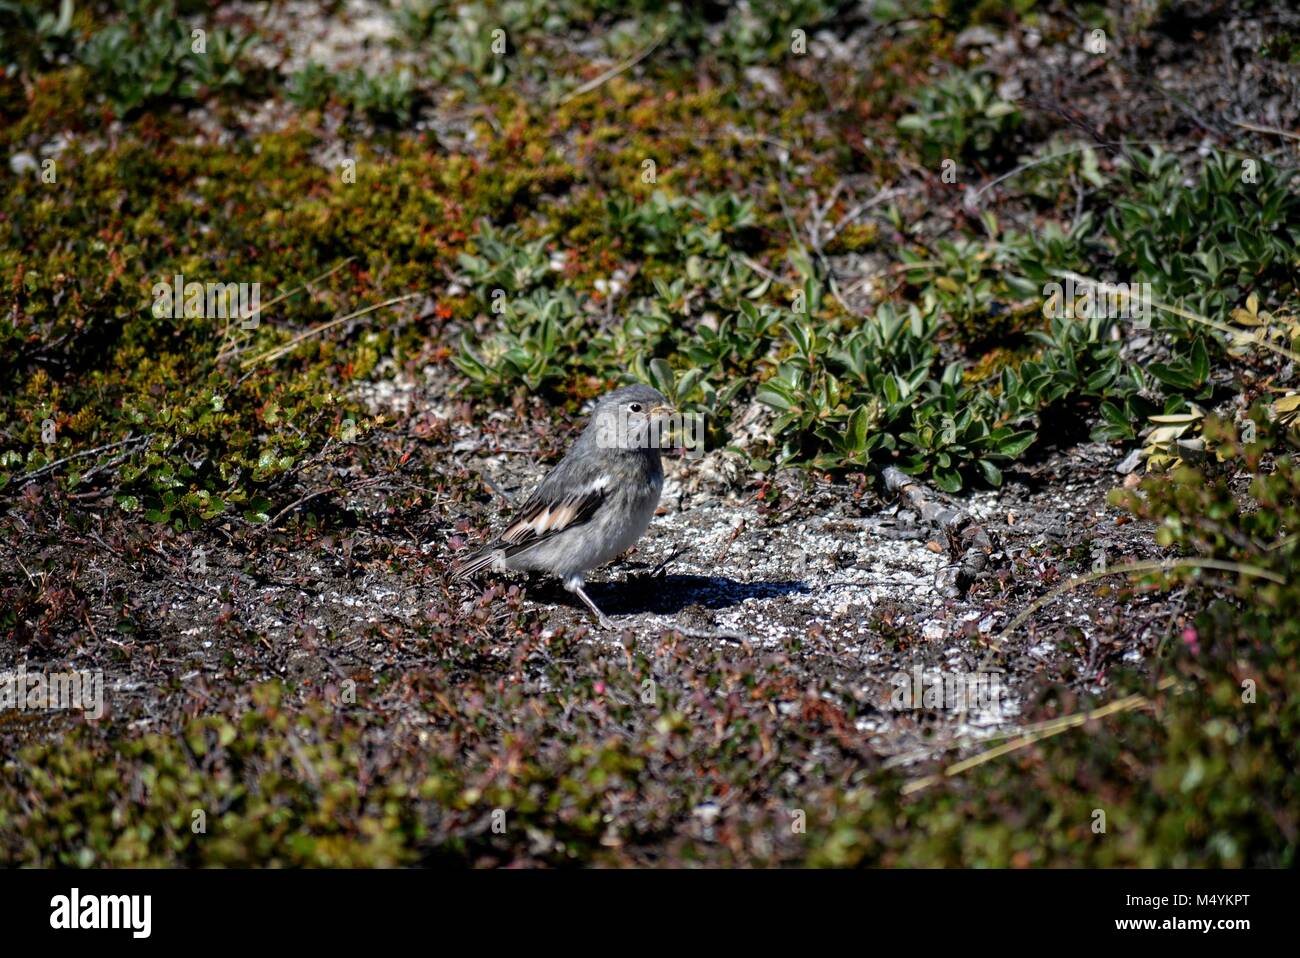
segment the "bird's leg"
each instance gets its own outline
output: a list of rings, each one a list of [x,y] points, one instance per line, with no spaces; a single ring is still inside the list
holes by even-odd
[[[600,610],[586,593],[580,580],[565,581],[565,588],[578,596],[597,618],[602,628],[612,630],[616,628],[613,622]]]

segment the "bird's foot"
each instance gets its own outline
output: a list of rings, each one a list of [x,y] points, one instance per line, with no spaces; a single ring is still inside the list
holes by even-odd
[[[608,618],[590,598],[579,583],[566,583],[566,588],[578,596],[597,619],[601,627],[607,630],[614,630],[618,627]]]

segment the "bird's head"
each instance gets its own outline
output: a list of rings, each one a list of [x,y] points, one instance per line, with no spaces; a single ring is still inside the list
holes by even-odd
[[[649,386],[637,384],[613,390],[599,398],[593,411],[590,428],[594,430],[597,444],[605,448],[637,449],[642,448],[661,448],[666,445],[673,420],[678,416],[677,411],[659,391]]]

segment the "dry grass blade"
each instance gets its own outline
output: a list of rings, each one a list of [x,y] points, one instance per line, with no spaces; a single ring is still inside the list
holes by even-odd
[[[313,284],[321,281],[331,276],[356,259],[355,255],[346,258],[327,271],[282,294],[259,306],[239,318],[246,320],[259,315],[267,309],[306,289]],[[217,363],[236,350],[230,336],[231,330],[229,322],[223,334],[223,342],[221,347],[218,351]]]
[[[1000,634],[992,640],[992,644],[999,645],[1032,614],[1061,595],[1083,584],[1113,575],[1161,571],[1171,571],[1182,568],[1201,568],[1230,572],[1253,577],[1264,578],[1277,584],[1286,585],[1286,577],[1272,571],[1241,563],[1204,558],[1186,558],[1182,559],[1154,560],[1129,563],[1088,573],[1071,579],[1035,600],[1010,622]]]
[[[1233,124],[1241,128],[1256,132],[1274,135],[1295,140],[1300,141],[1300,134],[1294,133],[1276,128],[1235,120],[1231,120]]]
[[[912,794],[1002,756],[1022,749],[1073,728],[1077,728],[1093,720],[1154,705],[1153,701],[1145,695],[1135,693],[1121,698],[1098,708],[1049,720],[1031,728],[1018,738],[982,752],[946,767],[942,773],[910,781],[902,787],[901,793],[906,795]],[[1176,685],[1177,679],[1167,676],[1158,682],[1156,687],[1160,692]]]
[[[633,67],[649,56],[663,41],[668,33],[662,29],[653,41],[630,59],[614,66],[565,95],[557,102],[557,106],[566,104],[572,100],[596,89],[612,78]]]
[[[412,293],[384,301],[315,326],[294,337],[289,342],[260,355],[244,361],[241,365],[246,369],[264,362],[273,361],[290,352],[304,341],[346,322],[390,306],[419,297],[422,293]]]
[[[1241,340],[1243,331],[1181,307],[1152,300],[1150,305],[1164,311],[1212,328],[1236,340]],[[1052,274],[1104,291],[1115,292],[1126,298],[1130,295],[1122,287],[1089,278],[1068,270],[1052,270]],[[1300,354],[1263,339],[1248,340],[1295,362],[1300,362]]]

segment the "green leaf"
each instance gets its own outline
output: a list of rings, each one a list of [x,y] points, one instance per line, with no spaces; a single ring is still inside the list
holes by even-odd
[[[1147,368],[1148,372],[1163,384],[1181,390],[1189,390],[1195,388],[1196,382],[1188,372],[1169,364],[1159,363],[1152,363]]]
[[[756,392],[755,397],[758,401],[775,409],[782,411],[790,410],[796,403],[795,397],[789,387],[777,380],[772,380],[760,386]]]
[[[856,453],[864,451],[866,446],[868,426],[868,412],[866,406],[860,405],[855,410],[850,417],[847,425],[845,447],[847,451]]]
[[[949,493],[956,493],[960,491],[962,487],[962,481],[959,473],[954,470],[935,470],[933,477],[934,483],[940,490]]]
[[[1198,337],[1193,344],[1191,355],[1191,369],[1197,386],[1208,378],[1210,367],[1208,353],[1203,339]]]
[[[1037,438],[1035,431],[1023,430],[1013,434],[999,444],[997,451],[999,455],[1009,459],[1018,458]]]
[[[675,394],[674,384],[675,378],[673,370],[666,360],[661,358],[656,358],[650,361],[648,372],[651,380],[651,384],[666,396],[672,398]]]

